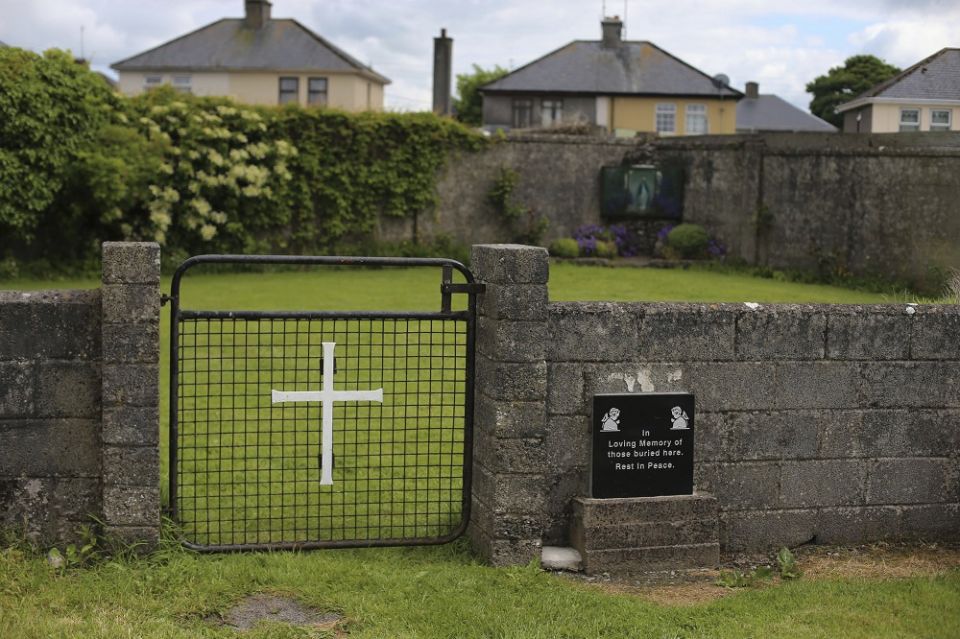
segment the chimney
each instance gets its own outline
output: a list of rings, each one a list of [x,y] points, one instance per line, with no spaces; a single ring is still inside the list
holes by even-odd
[[[614,48],[619,47],[622,43],[622,33],[623,23],[617,15],[611,18],[606,18],[601,22],[602,32],[602,46],[608,48]]]
[[[433,112],[438,115],[452,115],[451,100],[452,84],[452,52],[453,40],[447,36],[445,27],[441,32],[440,37],[434,38],[433,94]]]
[[[746,83],[745,97],[749,99],[757,99],[759,87],[757,82],[751,82]]]
[[[271,3],[266,0],[245,0],[245,26],[252,29],[261,29],[271,18]]]

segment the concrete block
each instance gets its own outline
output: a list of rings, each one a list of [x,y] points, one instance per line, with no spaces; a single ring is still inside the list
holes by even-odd
[[[776,374],[775,402],[778,409],[837,409],[857,407],[859,399],[859,364],[851,362],[824,362],[782,362],[777,365]]]
[[[935,311],[927,309],[913,317],[912,358],[916,360],[960,360],[960,314],[955,307],[945,307]]]
[[[639,337],[639,359],[646,361],[714,361],[735,359],[736,314],[729,307],[670,304],[666,305],[649,305],[645,307]]]
[[[538,401],[545,406],[547,378],[545,362],[527,363],[507,363],[493,361],[479,354],[476,360],[477,387],[481,393],[492,399],[510,401]]]
[[[474,552],[487,563],[495,567],[500,567],[516,565],[526,565],[535,559],[539,559],[541,552],[542,544],[540,540],[535,538],[510,540],[493,538],[486,531],[479,527],[472,526],[468,529],[467,534]]]
[[[159,485],[159,449],[152,447],[132,447],[104,446],[102,454],[103,464],[103,481],[105,488],[109,486],[144,487],[155,487]]]
[[[159,366],[151,364],[105,364],[103,370],[103,401],[105,409],[120,405],[148,407],[158,405],[159,399]]]
[[[823,430],[821,442],[821,455],[836,457],[931,457],[941,455],[946,451],[960,449],[960,410],[920,410],[892,409],[888,410],[872,410],[851,412],[849,421],[835,423]],[[854,414],[860,419],[853,419]]]
[[[819,426],[824,421],[832,422],[833,413],[826,413],[822,411],[764,411],[764,412],[727,413],[721,443],[723,452],[722,459],[731,461],[750,460],[806,459],[817,457]],[[697,438],[701,435],[701,421],[698,416]]]
[[[719,544],[719,518],[715,516],[698,520],[634,523],[587,528],[577,532],[578,546],[588,550],[606,550],[610,549],[709,544]]]
[[[705,462],[718,461],[726,458],[723,446],[723,439],[726,432],[731,426],[730,414],[724,413],[697,412],[695,416],[694,465]]]
[[[549,262],[546,248],[506,244],[495,244],[493,245],[473,245],[471,256],[471,269],[478,281],[499,284],[546,284],[549,276]]]
[[[638,523],[664,521],[689,521],[716,518],[719,502],[714,496],[706,493],[699,493],[688,496],[678,496],[600,499],[578,497],[573,500],[573,519],[580,522],[586,528],[595,528],[628,523]]]
[[[103,492],[103,505],[104,523],[111,526],[160,527],[160,498],[158,485],[129,487],[124,486],[106,485]]]
[[[899,538],[904,539],[909,539],[929,541],[960,541],[960,504],[952,503],[914,506],[904,506],[901,510],[899,528]]]
[[[844,507],[823,509],[819,513],[816,532],[816,542],[828,544],[858,544],[866,542],[897,539],[899,514],[897,508],[889,507]]]
[[[799,508],[862,505],[864,501],[865,480],[867,475],[867,462],[852,460],[808,460],[806,461],[787,461],[782,464],[780,486],[780,505],[784,508]]]
[[[544,542],[553,545],[565,545],[569,542],[570,522],[572,521],[573,499],[589,494],[589,475],[587,469],[574,469],[555,475],[552,479],[548,490],[546,507],[547,511],[541,536]]]
[[[54,359],[93,359],[100,356],[100,290],[79,290],[75,291],[44,291],[36,292],[0,291],[0,360],[49,358]]]
[[[912,362],[878,363],[865,362],[861,366],[861,384],[862,404],[866,407],[919,408],[960,408],[960,394],[956,390],[960,384],[960,362]]]
[[[101,372],[99,363],[90,362],[48,361],[38,365],[37,372],[36,415],[40,417],[68,417],[91,418],[98,417],[100,413]]]
[[[867,504],[880,505],[939,503],[958,500],[958,488],[953,466],[950,460],[941,458],[880,459],[871,465],[867,485]]]
[[[551,414],[564,415],[589,413],[592,408],[584,402],[583,392],[584,386],[583,367],[579,364],[549,364],[547,374],[547,411]]]
[[[522,438],[535,437],[543,437],[546,430],[546,410],[543,401],[508,401],[492,399],[478,392],[476,399],[475,430],[478,436],[486,431],[491,431],[493,436]]]
[[[35,364],[28,362],[0,362],[0,418],[28,418],[35,415]]]
[[[145,407],[125,406],[112,407],[104,409],[102,416],[102,438],[104,443],[108,444],[132,446],[159,446],[159,405]]]
[[[740,462],[737,463],[701,464],[704,469],[697,488],[706,491],[715,496],[722,509],[748,509],[775,508],[779,503],[779,485],[780,473],[779,462]]]
[[[160,279],[160,249],[157,243],[107,242],[103,244],[102,259],[102,279],[105,284],[125,283],[148,284],[158,284]]]
[[[474,455],[477,461],[494,473],[545,473],[553,466],[548,466],[546,449],[543,439],[537,438],[500,438],[490,434],[482,436],[478,434]]]
[[[560,475],[575,469],[584,469],[589,467],[591,454],[591,444],[590,427],[588,418],[581,416],[549,416],[547,422],[547,427],[544,442],[545,462],[553,474]]]
[[[35,420],[0,420],[0,476],[41,476],[98,477],[100,473],[100,439],[98,431],[98,424],[95,420],[61,419]]]
[[[550,305],[549,333],[552,337],[548,344],[548,359],[553,362],[576,361],[614,362],[635,361],[638,353],[640,314],[640,306],[611,303],[564,303]]]
[[[160,346],[159,333],[159,321],[148,323],[112,324],[104,325],[103,336],[103,359],[108,362],[115,363],[158,363]]]
[[[776,364],[768,362],[717,362],[715,363],[698,363],[681,368],[683,376],[677,383],[696,395],[697,411],[766,410],[775,408],[776,374]]]
[[[767,361],[772,360],[811,360],[822,359],[825,354],[826,332],[826,315],[812,307],[779,305],[751,311],[742,312],[737,320],[736,349],[738,358],[745,360]]]
[[[495,514],[488,505],[474,497],[471,508],[471,521],[482,528],[493,538],[507,540],[519,540],[535,538],[541,536],[543,524],[540,518],[532,515],[520,513],[505,513]]]
[[[830,313],[827,320],[827,355],[828,359],[847,360],[896,360],[909,359],[911,336],[911,317],[900,312],[886,313],[875,309],[865,312],[859,307],[854,307],[854,313]]]
[[[584,572],[593,575],[603,573],[614,575],[628,575],[649,572],[703,568],[712,568],[719,565],[719,543],[684,546],[671,546],[588,551],[583,554]]]
[[[102,290],[103,321],[108,324],[127,323],[145,323],[158,321],[160,308],[160,300],[159,287],[155,285],[105,285]]]
[[[548,483],[542,474],[505,474],[495,473],[478,463],[474,463],[473,492],[480,501],[484,502],[495,515],[510,513],[523,514],[542,519],[544,515]]]
[[[546,321],[548,314],[548,289],[546,285],[540,284],[487,284],[485,292],[478,297],[478,314],[482,317],[504,320],[534,321],[541,322]]]
[[[750,552],[766,552],[783,547],[793,547],[809,542],[815,538],[818,524],[818,513],[816,509],[797,510],[724,511],[720,516],[720,527],[721,547],[725,553]]]
[[[478,352],[487,356],[492,360],[503,362],[535,362],[544,360],[546,352],[546,344],[548,339],[546,322],[535,322],[487,319],[481,317],[478,322],[477,343]]]

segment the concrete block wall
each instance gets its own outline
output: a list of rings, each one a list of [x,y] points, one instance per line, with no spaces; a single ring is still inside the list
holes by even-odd
[[[524,325],[524,335],[544,336],[546,380],[522,402],[505,393],[492,412],[480,402],[476,418],[476,459],[498,459],[500,477],[514,478],[516,469],[526,472],[513,493],[505,489],[501,510],[478,511],[478,523],[509,547],[515,531],[500,524],[518,513],[524,514],[523,544],[563,545],[569,541],[574,498],[587,496],[592,395],[615,392],[690,392],[696,395],[695,489],[715,495],[719,505],[721,550],[732,553],[758,551],[808,542],[853,543],[887,539],[960,539],[960,309],[956,306],[879,306],[700,304],[546,303],[546,326]],[[509,247],[474,247],[477,280],[488,281],[489,263],[507,264],[528,249]],[[541,400],[545,417],[523,451],[510,452],[512,443],[489,434],[519,429],[519,409],[539,420]],[[485,313],[499,312],[499,300],[524,299],[501,274],[501,283],[480,301]],[[540,359],[518,375],[498,382],[508,390],[539,380]],[[478,358],[478,398],[488,391],[481,385],[499,366],[488,356]],[[481,330],[505,336],[511,330],[500,324],[495,329],[481,317]],[[503,336],[497,353],[512,358],[513,342]],[[512,507],[521,494],[529,495],[530,508]]]
[[[159,338],[159,247],[155,244],[107,243],[103,250],[103,288],[85,291],[0,292],[0,525],[44,545],[74,540],[81,525],[94,525],[94,517],[105,524],[107,533],[130,542],[155,542],[159,531],[158,370]]]

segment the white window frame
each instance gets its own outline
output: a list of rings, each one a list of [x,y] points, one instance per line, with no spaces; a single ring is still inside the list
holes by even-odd
[[[676,117],[677,107],[675,103],[657,103],[655,109],[655,113],[654,130],[661,135],[676,135]],[[669,122],[669,128],[665,125]]]
[[[328,104],[329,94],[329,78],[322,76],[308,77],[307,86],[308,92],[307,101],[309,106],[324,106]],[[322,83],[323,90],[316,89],[313,87]],[[369,101],[369,82],[368,84],[368,103]]]
[[[192,93],[192,77],[189,75],[173,75],[171,81],[172,86],[176,91],[184,93]]]
[[[899,128],[899,132],[905,132],[920,131],[921,123],[921,108],[905,107],[900,109]],[[908,113],[916,113],[916,122],[904,121],[904,115]]]
[[[290,103],[295,104],[300,104],[299,92],[300,80],[299,76],[280,76],[278,80],[278,104],[281,105]],[[293,89],[284,89],[284,81],[293,81]],[[286,95],[287,99],[283,99]]]
[[[144,75],[144,89],[148,90],[156,88],[163,84],[163,76],[155,74]]]
[[[546,98],[541,100],[541,123],[543,127],[549,127],[561,123],[563,119],[563,100],[560,98]]]
[[[707,108],[705,104],[687,104],[685,110],[685,133],[688,135],[704,135],[709,134],[709,122],[707,112]],[[695,130],[690,124],[695,121],[702,122],[702,131],[699,127]]]
[[[952,130],[952,109],[946,108],[930,108],[930,131],[948,131]],[[947,117],[947,121],[944,123],[936,123],[934,120],[934,114],[938,113],[946,113]]]

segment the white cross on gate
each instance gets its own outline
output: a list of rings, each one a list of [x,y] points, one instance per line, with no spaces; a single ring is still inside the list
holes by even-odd
[[[322,438],[321,485],[333,485],[332,471],[333,411],[335,401],[370,401],[383,402],[383,389],[364,391],[342,391],[334,390],[334,372],[335,342],[323,342],[323,386],[321,391],[284,391],[272,390],[272,403],[297,402],[322,402]]]

